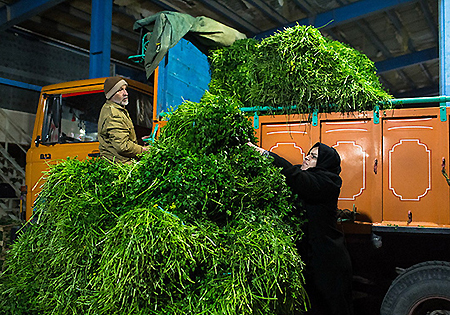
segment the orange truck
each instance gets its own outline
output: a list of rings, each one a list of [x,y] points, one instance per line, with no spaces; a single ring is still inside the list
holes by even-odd
[[[106,99],[103,90],[103,85],[106,78],[101,78],[61,83],[43,87],[40,95],[32,138],[34,142],[26,154],[26,185],[27,189],[26,206],[26,220],[32,216],[33,204],[45,179],[42,172],[48,169],[48,165],[70,157],[76,157],[80,159],[99,157],[99,143],[97,139],[97,123],[100,111]],[[128,84],[129,104],[127,108],[133,121],[138,139],[151,134],[156,118],[154,107],[156,95],[155,91],[156,85],[151,86],[132,80],[127,79]]]
[[[446,177],[449,157],[449,122],[445,106],[396,109],[392,110],[345,114],[337,113],[312,115],[312,120],[305,116],[254,116],[253,121],[261,146],[286,158],[293,164],[300,164],[311,146],[318,141],[334,147],[341,155],[343,184],[338,204],[340,226],[346,236],[347,244],[352,260],[354,272],[354,290],[355,314],[374,314],[389,315],[450,314],[450,217],[449,182]],[[399,104],[446,101],[445,97],[393,100]],[[241,108],[245,111],[252,112],[253,108]]]
[[[342,172],[343,184],[339,200],[340,226],[345,233],[354,268],[354,298],[356,314],[389,314],[450,314],[450,212],[449,185],[444,175],[449,159],[449,123],[445,106],[396,109],[377,112],[314,114],[311,119],[306,115],[277,116],[253,113],[253,108],[242,108],[251,115],[260,146],[277,153],[294,163],[300,164],[307,151],[315,142],[320,141],[336,148],[342,159]],[[26,176],[27,196],[26,219],[31,217],[33,203],[43,182],[42,173],[52,163],[70,156],[82,159],[98,156],[97,123],[99,112],[105,100],[103,92],[104,78],[70,82],[43,87],[40,97],[33,134],[33,142],[27,154]],[[157,73],[151,86],[128,79],[130,103],[127,107],[133,120],[138,138],[154,133],[158,124],[156,103]],[[421,100],[439,103],[441,98]]]

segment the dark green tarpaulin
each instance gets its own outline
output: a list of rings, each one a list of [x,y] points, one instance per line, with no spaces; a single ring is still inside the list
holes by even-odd
[[[169,49],[175,46],[179,40],[183,37],[193,43],[202,53],[207,53],[208,49],[212,48],[232,45],[237,39],[245,39],[246,35],[241,33],[234,29],[207,17],[202,16],[198,17],[193,17],[187,14],[168,11],[163,11],[149,17],[136,21],[133,27],[134,31],[140,31],[149,32],[144,36],[147,36],[148,43],[145,54],[144,63],[147,79],[149,78]]]

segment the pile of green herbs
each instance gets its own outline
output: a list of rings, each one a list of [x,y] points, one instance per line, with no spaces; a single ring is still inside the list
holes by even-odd
[[[114,164],[102,159],[79,160],[68,159],[51,168],[37,202],[33,221],[28,224],[8,254],[4,272],[0,277],[0,314],[109,314],[297,314],[305,308],[305,292],[303,288],[302,263],[295,246],[300,230],[298,217],[293,211],[290,192],[277,168],[273,167],[270,160],[262,157],[245,143],[255,140],[250,122],[239,111],[241,104],[231,99],[206,93],[200,103],[184,102],[171,116],[161,135],[139,161],[128,165]]]
[[[393,106],[387,101],[392,98],[383,88],[377,76],[374,64],[367,56],[345,44],[326,38],[314,27],[297,25],[258,41],[254,39],[246,39],[237,41],[231,46],[212,51],[209,56],[211,67],[211,81],[209,87],[211,93],[220,95],[237,97],[246,107],[281,107],[284,113],[338,112],[349,112],[373,110],[377,106],[382,109]]]

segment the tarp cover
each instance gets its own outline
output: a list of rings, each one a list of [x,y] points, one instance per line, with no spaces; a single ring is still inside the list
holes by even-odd
[[[169,49],[175,46],[178,42],[183,37],[191,42],[201,51],[206,54],[209,49],[218,47],[229,46],[239,39],[245,39],[247,36],[234,29],[207,17],[201,16],[197,17],[193,17],[187,14],[169,11],[163,11],[156,14],[140,20],[136,21],[133,27],[134,31],[139,31],[143,30],[149,32],[144,36],[147,36],[148,44],[145,54],[144,63],[147,80],[151,75],[166,54]]]

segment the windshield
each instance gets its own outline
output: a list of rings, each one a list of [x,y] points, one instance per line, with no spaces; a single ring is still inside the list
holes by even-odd
[[[73,93],[69,94],[47,95],[44,121],[42,133],[42,144],[64,143],[87,142],[98,141],[97,132],[97,125],[100,111],[106,100],[103,91],[94,91],[90,92]],[[128,87],[129,102],[127,109],[134,124],[138,139],[151,133],[153,112],[152,114],[152,98],[148,95]]]

